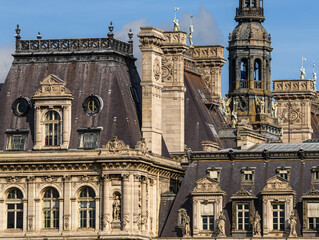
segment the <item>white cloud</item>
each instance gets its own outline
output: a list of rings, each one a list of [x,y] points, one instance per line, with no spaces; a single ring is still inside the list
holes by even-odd
[[[122,26],[122,28],[118,31],[113,33],[116,35],[114,37],[126,42],[127,42],[129,38],[128,37],[129,30],[131,29],[134,35],[133,36],[133,54],[136,59],[137,57],[136,66],[138,71],[141,78],[142,78],[142,54],[138,46],[139,46],[139,39],[137,35],[140,31],[140,27],[145,26],[147,26],[147,19],[144,18],[140,19],[134,20]]]
[[[13,58],[10,54],[14,53],[14,43],[10,43],[2,46],[0,46],[0,83],[4,82],[10,68]]]

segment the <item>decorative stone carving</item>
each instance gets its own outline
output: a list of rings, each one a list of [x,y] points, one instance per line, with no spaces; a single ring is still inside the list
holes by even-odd
[[[69,227],[70,223],[69,225],[70,217],[68,216],[64,216],[64,229],[67,230],[69,229]]]
[[[289,237],[297,237],[296,227],[297,223],[297,218],[294,211],[292,211],[290,217],[289,216],[290,224],[290,230]]]
[[[33,217],[28,217],[28,230],[33,230]]]
[[[113,208],[113,220],[118,221],[120,221],[121,207],[121,201],[119,196],[117,195],[115,195],[114,197],[113,206],[112,204]]]
[[[275,176],[266,181],[268,182],[266,184],[266,185],[263,190],[263,192],[269,191],[273,192],[284,191],[293,191],[293,190],[289,184],[290,183],[286,180],[277,176]]]
[[[261,235],[261,218],[257,211],[255,211],[255,214],[253,222],[253,236],[256,237],[260,237]]]
[[[117,152],[123,150],[129,150],[129,146],[124,143],[124,141],[120,140],[115,136],[114,136],[112,140],[108,141],[106,145],[102,147],[105,149],[111,152]]]
[[[10,177],[6,178],[6,181],[9,183],[16,183],[21,182],[21,178],[17,177]]]
[[[72,97],[70,90],[65,87],[66,83],[67,82],[65,82],[56,76],[52,74],[50,74],[50,75],[40,82],[41,86],[36,92],[35,91],[34,97],[53,96],[65,96]]]
[[[162,60],[162,81],[165,82],[172,82],[174,79],[174,74],[173,76],[174,70],[174,65],[172,60],[167,57],[163,57]]]
[[[103,217],[102,224],[104,230],[106,230],[110,222],[109,216],[105,214]]]
[[[218,236],[220,237],[224,237],[226,236],[225,231],[225,224],[226,218],[223,211],[221,211],[218,218],[217,223],[217,228]]]
[[[156,81],[159,81],[161,76],[161,63],[159,58],[157,56],[154,61],[153,67],[153,71],[154,77]]]
[[[143,154],[145,154],[149,151],[148,150],[146,146],[146,143],[144,138],[142,138],[139,142],[138,140],[136,147],[135,145],[135,150],[138,151],[139,151]]]

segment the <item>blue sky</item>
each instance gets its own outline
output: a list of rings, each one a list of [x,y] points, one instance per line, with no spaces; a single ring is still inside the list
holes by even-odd
[[[194,27],[197,34],[194,38],[194,44],[221,44],[227,47],[228,35],[237,24],[234,20],[235,10],[238,5],[239,0],[163,0],[159,1],[145,0],[119,0],[115,1],[107,0],[57,0],[53,1],[41,0],[26,1],[22,0],[0,0],[0,82],[3,82],[11,61],[10,55],[14,50],[14,37],[16,25],[18,22],[22,30],[21,35],[23,39],[35,39],[39,30],[44,38],[104,37],[108,31],[107,27],[112,20],[117,33],[116,37],[126,41],[127,37],[126,33],[129,28],[133,28],[134,33],[137,34],[139,25],[150,25],[160,27],[169,30],[172,26],[171,22],[174,15],[174,5],[179,7],[178,17],[181,21],[181,26],[187,28],[189,15],[191,11],[195,17]],[[263,25],[272,36],[272,46],[274,50],[272,54],[272,79],[278,79],[299,78],[299,71],[302,55],[309,60],[305,64],[308,79],[312,77],[312,63],[313,59],[317,64],[316,70],[319,74],[319,20],[318,16],[319,0],[264,0],[264,4],[266,21]],[[226,93],[228,89],[228,64],[223,68],[222,83],[222,93]],[[136,46],[135,55],[140,58],[139,50]],[[228,53],[225,49],[225,58],[227,59]]]

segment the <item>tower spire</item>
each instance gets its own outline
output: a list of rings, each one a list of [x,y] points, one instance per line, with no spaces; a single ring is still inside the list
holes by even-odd
[[[262,22],[265,20],[263,8],[263,0],[239,0],[239,8],[236,9],[236,15],[235,19],[237,22],[248,21],[255,21]]]

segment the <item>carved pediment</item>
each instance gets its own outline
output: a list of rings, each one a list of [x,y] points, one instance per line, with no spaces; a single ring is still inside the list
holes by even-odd
[[[50,75],[40,82],[41,86],[36,92],[35,91],[34,97],[53,96],[61,96],[72,97],[70,90],[65,87],[66,84],[67,83],[56,76],[52,74],[50,74]]]
[[[102,149],[105,149],[111,152],[116,152],[124,150],[129,150],[129,146],[125,144],[126,143],[122,140],[119,140],[115,135],[112,140],[108,141],[106,145],[102,147],[104,148]]]
[[[294,193],[294,191],[290,185],[288,181],[278,176],[275,176],[267,180],[266,185],[263,190],[263,193],[272,192],[290,192]]]
[[[216,193],[220,194],[225,195],[225,192],[222,190],[217,181],[212,179],[208,177],[204,177],[196,182],[196,186],[193,191],[193,193],[208,193],[212,194]]]
[[[232,196],[231,199],[247,198],[256,198],[256,196],[250,192],[242,188]]]

